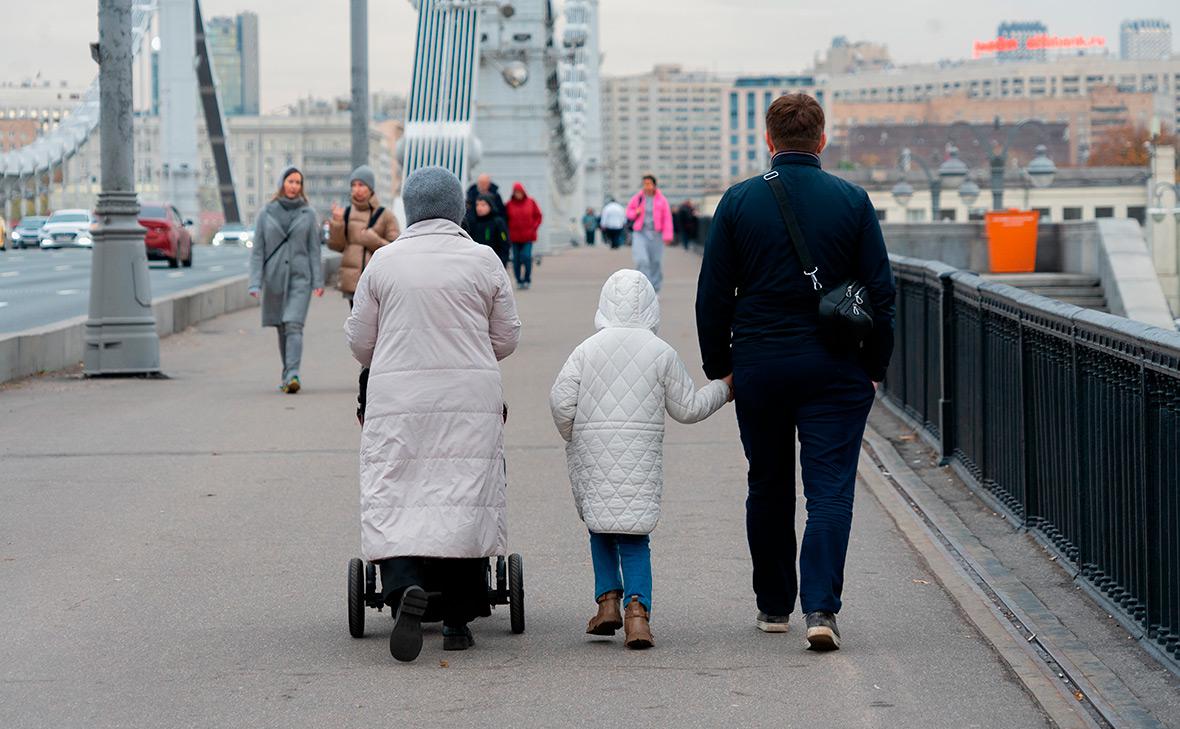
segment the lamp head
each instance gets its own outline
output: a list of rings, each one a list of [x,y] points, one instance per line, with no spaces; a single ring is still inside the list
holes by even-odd
[[[1038,145],[1036,149],[1036,155],[1027,167],[1026,171],[1034,187],[1045,188],[1052,184],[1056,173],[1056,167],[1047,154],[1047,149],[1045,145]]]
[[[952,146],[949,150],[949,157],[939,166],[938,174],[944,186],[948,188],[952,188],[956,187],[965,180],[968,174],[969,170],[966,164],[960,159],[957,147]]]
[[[892,189],[892,194],[896,202],[903,208],[908,208],[914,193],[914,188],[907,181],[903,180],[897,183]]]

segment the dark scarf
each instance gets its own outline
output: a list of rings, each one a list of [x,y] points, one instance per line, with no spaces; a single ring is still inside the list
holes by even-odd
[[[308,204],[301,196],[293,199],[280,196],[268,204],[268,212],[274,221],[278,224],[285,234],[290,234],[291,228],[300,213],[301,209]]]

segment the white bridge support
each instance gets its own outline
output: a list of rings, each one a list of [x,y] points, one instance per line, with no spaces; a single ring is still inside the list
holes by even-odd
[[[198,173],[197,112],[198,90],[195,68],[196,54],[193,0],[159,0],[159,29],[160,33],[159,80],[163,192],[165,200],[175,205],[185,219],[197,220],[200,210],[198,195]]]
[[[596,161],[602,147],[597,112],[598,64],[597,37],[597,0],[568,0],[566,36],[561,45],[555,42],[555,18],[550,0],[410,0],[420,12],[405,136],[398,149],[406,176],[425,165],[438,164],[452,170],[467,185],[480,172],[488,172],[508,197],[515,182],[521,182],[542,208],[545,219],[537,241],[539,254],[580,239],[579,221],[590,194],[598,197],[588,204],[597,207],[601,204],[601,177],[587,189],[583,178],[585,157]],[[586,113],[591,107],[594,113],[591,130]]]

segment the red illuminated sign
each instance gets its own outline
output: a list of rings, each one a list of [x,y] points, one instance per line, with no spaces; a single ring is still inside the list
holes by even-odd
[[[1071,50],[1097,48],[1105,47],[1106,39],[1101,36],[1054,36],[1046,34],[1039,34],[1028,37],[1022,45],[1020,38],[999,37],[991,40],[981,41],[975,41],[973,45],[973,57],[977,59],[987,55],[1011,52],[1023,49],[1032,51],[1039,50]]]

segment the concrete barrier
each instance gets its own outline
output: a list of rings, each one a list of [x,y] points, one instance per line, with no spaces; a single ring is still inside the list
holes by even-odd
[[[0,384],[39,373],[67,369],[78,365],[83,359],[86,315],[45,326],[0,336]],[[248,276],[239,275],[154,299],[152,306],[158,334],[163,338],[213,318],[259,304],[248,293]],[[333,281],[340,266],[341,254],[325,250],[323,260],[324,279],[328,282]]]

